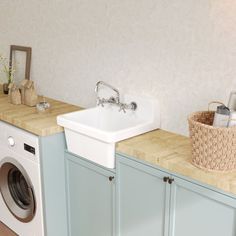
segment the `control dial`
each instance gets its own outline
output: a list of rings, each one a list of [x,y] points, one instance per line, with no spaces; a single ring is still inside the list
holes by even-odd
[[[14,145],[15,147],[15,141],[13,137],[11,136],[8,137],[8,142],[9,146],[13,147]]]

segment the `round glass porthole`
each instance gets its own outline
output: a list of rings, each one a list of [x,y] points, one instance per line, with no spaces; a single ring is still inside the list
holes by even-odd
[[[13,215],[19,220],[23,222],[28,222],[32,220],[35,214],[35,201],[33,189],[29,178],[22,166],[14,161],[10,162],[8,158],[7,161],[2,163],[0,169],[0,188],[2,196],[8,208]]]

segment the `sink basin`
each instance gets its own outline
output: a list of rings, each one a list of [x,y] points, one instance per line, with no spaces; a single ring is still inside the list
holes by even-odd
[[[57,119],[58,124],[64,127],[67,145],[69,151],[92,161],[109,168],[115,168],[115,143],[122,140],[156,129],[160,127],[160,113],[158,101],[150,99],[128,96],[125,96],[124,102],[129,103],[133,101],[137,102],[137,108],[135,111],[127,110],[125,114],[123,111],[119,112],[118,106],[106,104],[104,107],[99,106],[92,108],[66,114],[58,116]]]

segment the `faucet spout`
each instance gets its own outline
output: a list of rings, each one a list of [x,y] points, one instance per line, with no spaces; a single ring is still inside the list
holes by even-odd
[[[118,90],[119,89],[117,89],[111,85],[103,81],[99,81],[96,83],[95,90],[95,91],[97,95],[98,100],[99,98],[98,94],[100,86],[102,85],[109,88],[115,92],[116,93],[115,102],[118,103],[120,102],[120,94]]]

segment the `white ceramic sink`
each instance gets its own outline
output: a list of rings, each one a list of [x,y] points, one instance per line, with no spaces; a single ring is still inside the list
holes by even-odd
[[[119,111],[118,106],[106,104],[104,107],[99,106],[81,111],[64,114],[57,117],[57,123],[65,128],[65,132],[68,150],[71,152],[97,163],[108,168],[114,168],[115,164],[115,143],[122,140],[141,134],[160,127],[160,114],[159,105],[156,100],[139,98],[136,97],[126,96],[124,102],[130,103],[134,100],[137,104],[137,108],[135,111],[127,110],[125,114],[123,111]]]

